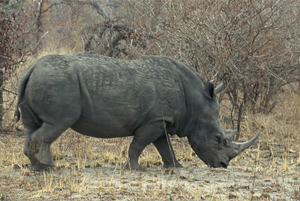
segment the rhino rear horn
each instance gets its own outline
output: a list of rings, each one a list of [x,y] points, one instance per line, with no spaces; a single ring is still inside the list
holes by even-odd
[[[227,138],[227,139],[232,140],[234,136],[238,131],[239,130],[236,129],[232,130],[227,130],[226,129],[225,134]]]

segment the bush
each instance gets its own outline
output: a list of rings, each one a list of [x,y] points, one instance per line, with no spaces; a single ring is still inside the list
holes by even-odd
[[[84,34],[87,38],[86,47],[92,49],[109,56],[127,58],[139,58],[147,55],[156,54],[169,56],[187,63],[198,71],[205,81],[224,81],[227,86],[226,90],[227,98],[231,103],[232,123],[237,122],[238,129],[244,111],[255,113],[259,112],[270,113],[279,100],[278,96],[284,86],[289,86],[292,90],[291,83],[299,81],[299,30],[300,24],[298,7],[300,3],[292,0],[276,1],[272,0],[262,1],[241,0],[208,1],[189,0],[165,1],[143,1],[130,0],[122,2],[122,15],[118,14],[111,18],[98,16],[98,23],[89,25]]]
[[[8,102],[3,102],[3,91],[14,95],[17,87],[17,82],[8,89],[6,80],[11,77],[12,73],[14,73],[19,66],[23,64],[31,53],[33,49],[37,47],[37,44],[34,35],[31,31],[31,27],[33,26],[32,22],[34,22],[34,14],[29,12],[32,8],[32,4],[29,3],[25,5],[23,3],[26,1],[13,1],[10,5],[7,0],[6,3],[0,4],[0,71],[1,69],[0,76],[0,127],[2,130],[2,116],[6,113],[7,107],[12,105],[13,99],[8,100]],[[3,105],[7,106],[6,107],[3,112]]]
[[[270,113],[279,100],[278,96],[286,85],[292,90],[291,83],[299,81],[299,45],[300,41],[299,30],[300,24],[298,7],[300,3],[293,0],[284,0],[280,1],[270,0],[261,1],[243,0],[223,0],[219,1],[203,0],[167,0],[163,1],[159,0],[150,1],[144,0],[125,0],[103,1],[47,1],[46,7],[42,12],[44,29],[49,31],[48,43],[59,45],[73,49],[92,50],[108,56],[126,59],[136,59],[150,55],[165,55],[184,62],[196,69],[204,80],[216,82],[224,81],[226,85],[226,96],[221,96],[220,101],[226,99],[230,101],[231,107],[232,126],[238,128],[244,111],[255,113],[261,112]]]

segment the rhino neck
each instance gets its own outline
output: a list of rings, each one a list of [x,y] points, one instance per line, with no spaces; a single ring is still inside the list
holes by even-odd
[[[182,117],[179,123],[177,124],[179,125],[176,131],[176,134],[177,136],[182,138],[183,137],[189,137],[190,135],[193,131],[195,126],[193,125],[195,124],[194,121],[192,121],[189,117],[184,115],[183,119]]]

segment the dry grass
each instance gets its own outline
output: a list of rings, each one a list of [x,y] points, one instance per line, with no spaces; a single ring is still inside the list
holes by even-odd
[[[16,124],[12,119],[15,95],[9,93],[5,93],[5,102],[7,110],[3,122],[7,130],[15,130],[11,132],[1,132],[0,137],[0,200],[51,200],[287,200],[300,199],[300,170],[299,126],[300,94],[294,94],[284,95],[283,100],[270,115],[257,114],[245,116],[242,126],[241,140],[246,140],[254,136],[256,131],[261,130],[261,135],[257,144],[244,152],[233,160],[228,169],[212,169],[206,166],[193,152],[185,139],[173,138],[171,140],[178,159],[184,167],[179,169],[162,169],[162,162],[158,153],[152,145],[146,148],[140,158],[140,164],[146,168],[143,172],[124,170],[123,166],[127,161],[127,152],[132,138],[98,139],[80,135],[71,130],[67,130],[52,146],[52,152],[57,166],[49,171],[39,172],[32,172],[28,170],[29,161],[22,153],[24,140],[21,123]],[[21,72],[17,72],[15,77],[10,79],[5,86],[14,91]],[[222,114],[226,115],[226,110],[221,106]]]

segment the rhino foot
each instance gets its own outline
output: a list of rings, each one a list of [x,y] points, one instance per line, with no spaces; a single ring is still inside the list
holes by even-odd
[[[124,165],[124,169],[135,170],[144,170],[144,168],[137,163],[130,163],[129,161]]]
[[[53,167],[54,167],[54,163],[52,159],[52,155],[51,154],[49,145],[45,144],[44,144],[41,149],[37,150],[39,149],[32,147],[31,151],[28,151],[26,152],[28,157],[29,157],[31,165],[29,169],[33,171],[41,171],[48,168]],[[32,144],[34,145],[38,146],[36,144]],[[33,153],[36,152],[38,153]]]
[[[43,164],[50,167],[53,167],[54,165],[52,158],[52,155],[50,151],[50,145],[46,143],[44,143],[38,153],[34,154],[34,158],[36,159],[38,164]]]
[[[131,170],[140,171],[145,171],[145,168],[141,167],[143,166],[140,166],[136,167],[130,167]]]
[[[31,159],[30,160],[31,164],[29,169],[32,171],[41,171],[55,166],[54,165],[53,163],[49,165],[50,164],[45,164],[40,162],[34,158],[33,158]]]
[[[42,171],[50,168],[54,166],[50,166],[40,163],[38,163],[34,165],[31,164],[30,169],[32,171]]]
[[[179,168],[184,167],[178,162],[176,162],[175,165],[172,163],[164,163],[164,166],[162,167],[167,168],[171,168],[175,167]]]

